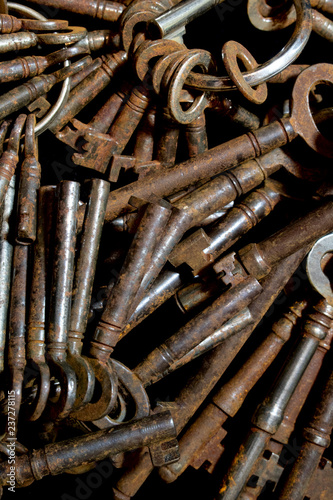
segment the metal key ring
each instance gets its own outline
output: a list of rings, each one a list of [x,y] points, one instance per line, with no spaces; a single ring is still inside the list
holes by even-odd
[[[242,74],[246,82],[250,87],[254,87],[269,80],[290,65],[300,54],[304,48],[311,34],[312,28],[312,21],[311,6],[309,0],[293,0],[296,11],[296,22],[295,29],[290,39],[281,51],[266,63],[259,65],[256,69]],[[220,91],[232,90],[237,88],[229,77],[224,76],[220,77],[212,75],[203,75],[194,73],[190,73],[186,80],[186,86],[200,90],[217,92]]]
[[[35,132],[36,136],[40,135],[48,128],[59,112],[63,107],[67,100],[70,90],[70,78],[66,78],[63,83],[62,88],[57,101],[47,114],[43,119],[39,121],[35,128]],[[13,10],[19,14],[28,16],[36,19],[40,21],[47,21],[47,18],[33,9],[24,6],[13,2],[8,2],[8,9]],[[65,61],[64,66],[66,67],[70,65],[70,61]]]
[[[195,50],[193,54],[191,50],[181,63],[176,69],[171,79],[168,92],[168,109],[171,117],[179,123],[184,124],[190,123],[202,113],[207,105],[208,101],[205,93],[196,98],[188,110],[184,111],[181,106],[180,101],[181,92],[185,83],[187,76],[195,66],[200,66],[204,71],[208,71],[213,64],[211,55],[208,51],[200,50]]]

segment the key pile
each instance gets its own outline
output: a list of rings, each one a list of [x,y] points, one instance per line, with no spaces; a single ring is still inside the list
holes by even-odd
[[[320,500],[333,498],[333,449],[329,444],[333,423],[333,374],[332,370],[333,308],[332,265],[333,244],[332,121],[333,63],[330,59],[333,36],[333,0],[250,0],[246,3],[228,0],[123,0],[26,0],[19,4],[0,0],[0,232],[0,491],[3,498],[45,494],[61,500],[185,498],[212,500]]]

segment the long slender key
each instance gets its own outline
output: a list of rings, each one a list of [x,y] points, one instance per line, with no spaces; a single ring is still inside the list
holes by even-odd
[[[9,318],[9,326],[8,353],[7,357],[9,376],[9,394],[13,396],[14,405],[12,405],[14,421],[9,418],[6,427],[5,440],[8,444],[17,437],[18,429],[18,424],[22,395],[24,371],[26,365],[25,338],[26,319],[27,297],[28,248],[28,246],[16,244],[14,248],[13,261],[13,275],[11,291]]]
[[[66,78],[78,72],[90,62],[91,60],[90,56],[87,56],[82,59],[50,75],[43,75],[37,76],[25,83],[9,91],[1,96],[0,101],[0,120],[29,104],[52,89],[54,85],[62,81]]]
[[[18,202],[18,208],[17,235],[16,239],[19,243],[26,244],[32,243],[36,240],[37,222],[37,193],[40,186],[41,174],[41,166],[38,160],[38,151],[37,140],[35,136],[36,117],[33,113],[27,116],[25,131],[25,151],[24,149],[25,158],[22,164],[21,168],[19,189]]]
[[[147,386],[159,380],[170,367],[174,363],[181,358],[208,336],[212,334],[228,320],[234,316],[250,304],[253,299],[262,291],[260,284],[255,280],[251,279],[240,284],[223,293],[208,307],[189,322],[175,334],[154,350],[135,368],[134,372],[138,376],[145,386]]]
[[[303,431],[304,441],[301,448],[300,453],[286,480],[283,485],[279,498],[285,500],[285,499],[292,500],[303,498],[324,451],[330,445],[330,436],[333,426],[333,408],[332,404],[333,392],[333,374],[331,373],[324,389],[313,416],[308,425]],[[327,295],[327,300],[332,304],[332,297],[330,281],[322,272],[318,275],[321,269],[320,262],[332,245],[333,239],[333,235],[328,235],[318,241],[310,253],[307,264],[311,279],[312,285],[319,288],[319,293]]]
[[[0,332],[0,372],[3,372],[5,364],[4,356],[5,352],[8,310],[10,295],[10,291],[8,285],[11,279],[12,260],[13,250],[13,245],[10,239],[10,227],[9,222],[13,214],[14,206],[15,186],[16,176],[14,175],[11,180],[3,203],[0,209],[0,221],[1,225],[0,246]],[[3,146],[9,123],[4,122],[0,128],[0,153],[3,154]]]
[[[104,312],[91,341],[89,355],[89,362],[94,369],[96,378],[103,387],[112,377],[109,360],[110,355],[118,341],[127,316],[127,311],[131,304],[142,279],[145,269],[145,264],[151,259],[151,252],[166,220],[170,217],[170,205],[162,200],[157,203],[148,203],[145,211],[119,275],[117,282],[113,288]],[[88,404],[80,411],[75,413],[76,417],[82,420],[97,420],[108,414],[111,410],[115,403],[113,391],[105,391],[95,399],[97,400]]]
[[[232,463],[228,473],[225,477],[219,490],[218,499],[232,500],[237,498],[245,484],[253,466],[265,448],[271,435],[277,431],[282,421],[286,407],[306,368],[313,356],[319,344],[320,340],[324,339],[332,325],[333,315],[333,296],[329,282],[320,267],[322,256],[328,252],[333,243],[333,235],[326,235],[317,241],[309,255],[307,262],[309,266],[307,272],[313,286],[323,298],[316,305],[304,325],[304,334],[294,350],[285,367],[277,379],[269,394],[258,408],[252,420],[254,427]]]
[[[211,472],[224,449],[220,444],[226,433],[222,427],[228,417],[233,417],[241,407],[247,395],[277,356],[285,343],[290,339],[294,325],[308,303],[304,301],[293,304],[273,326],[271,331],[260,345],[248,359],[234,377],[221,387],[193,424],[187,431],[180,441],[181,458],[178,462],[165,467],[159,471],[160,476],[167,482],[176,480],[190,464],[198,469],[204,463],[210,462],[209,472]],[[217,445],[213,445],[217,440]]]
[[[233,252],[220,259],[214,266],[216,273],[226,273],[220,278],[226,283],[238,283],[241,275],[246,276],[249,274],[258,278],[259,280],[267,274],[270,270],[272,265],[276,265],[285,256],[296,251],[299,245],[303,246],[312,243],[317,239],[332,230],[330,213],[333,208],[333,204],[327,200],[316,208],[285,227],[270,237],[257,244],[250,243],[239,251],[238,256]]]
[[[84,132],[83,137],[87,142],[83,147],[83,153],[75,153],[72,158],[76,164],[90,168],[94,168],[100,172],[105,173],[110,162],[111,156],[121,154],[142,118],[149,104],[149,92],[143,87],[135,87],[112,125],[109,134],[103,134],[88,130]]]
[[[208,232],[201,228],[176,246],[168,259],[174,267],[177,267],[185,262],[190,266],[194,275],[199,274],[219,256],[235,243],[239,238],[257,224],[272,211],[281,198],[279,186],[274,183],[274,181],[266,180],[264,187],[252,192],[239,204],[230,210],[226,216]]]
[[[323,64],[317,64],[303,71],[296,80],[293,91],[293,105],[291,118],[283,118],[268,125],[215,147],[193,159],[188,160],[165,171],[153,173],[143,179],[111,192],[107,209],[106,220],[113,220],[121,213],[129,209],[128,200],[133,195],[146,199],[152,191],[157,196],[165,196],[206,178],[212,177],[240,163],[256,158],[286,144],[299,135],[316,151],[325,156],[333,157],[333,145],[321,135],[314,122],[307,106],[307,96],[311,88],[318,81],[331,81],[331,65]]]
[[[0,159],[0,207],[3,202],[11,179],[15,172],[19,159],[18,155],[21,136],[22,131],[26,120],[26,115],[22,114],[16,120],[11,131],[6,151],[2,155]],[[4,123],[1,130],[7,129],[8,124]]]

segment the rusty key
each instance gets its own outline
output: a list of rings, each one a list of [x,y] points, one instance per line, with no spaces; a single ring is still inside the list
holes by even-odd
[[[276,205],[281,199],[279,185],[268,179],[265,183],[264,187],[250,193],[241,203],[236,206],[217,224],[207,233],[204,229],[200,229],[178,244],[171,254],[168,259],[175,268],[185,262],[190,266],[194,275],[196,275],[200,273],[239,239],[244,234],[257,224],[274,209]]]
[[[131,195],[146,199],[151,191],[157,196],[165,196],[197,182],[205,178],[212,177],[238,164],[260,156],[284,145],[299,135],[316,151],[325,156],[333,157],[333,145],[319,131],[314,122],[307,103],[307,95],[316,82],[330,82],[332,78],[332,65],[326,64],[316,64],[303,71],[296,80],[293,91],[293,105],[291,118],[284,118],[215,147],[193,159],[188,160],[165,171],[153,173],[143,179],[111,192],[107,209],[106,220],[114,220],[120,213],[129,209],[128,202]]]
[[[65,128],[56,133],[56,137],[60,140],[74,149],[78,150],[78,140],[83,137],[86,131],[95,131],[101,133],[106,133],[114,120],[119,110],[127,97],[128,85],[125,84],[119,91],[114,93],[100,109],[88,124],[85,124],[77,119],[73,118]]]
[[[67,346],[73,276],[76,233],[76,217],[79,199],[79,183],[71,181],[62,181],[59,186],[59,195],[57,206],[57,214],[53,263],[49,319],[47,334],[47,361],[49,365],[51,376],[61,384],[55,388],[55,394],[50,393],[43,416],[52,420],[63,418],[69,414],[75,402],[77,385],[76,374],[67,361]]]
[[[133,87],[133,89],[120,112],[115,119],[108,134],[103,134],[88,130],[84,132],[83,137],[87,143],[83,145],[84,153],[75,153],[72,158],[75,164],[94,169],[100,172],[105,173],[112,156],[121,154],[142,118],[149,104],[149,93],[143,86],[139,87]]]
[[[55,84],[61,82],[66,78],[78,72],[90,62],[91,60],[90,56],[87,56],[82,59],[70,65],[49,75],[43,75],[37,76],[25,83],[7,92],[0,97],[0,119],[2,119],[34,101],[34,100],[48,92]]]
[[[37,222],[37,192],[40,186],[41,171],[41,167],[38,161],[38,153],[37,140],[35,136],[36,117],[33,113],[27,116],[25,131],[25,143],[24,150],[25,158],[22,164],[21,168],[18,201],[18,216],[17,241],[22,244],[32,243],[36,240]]]
[[[257,277],[259,280],[267,274],[270,270],[272,265],[278,264],[281,258],[291,254],[299,248],[299,245],[303,246],[312,243],[317,239],[332,230],[330,213],[333,208],[333,203],[328,199],[316,208],[285,227],[267,239],[257,244],[250,243],[240,250],[237,257],[234,251],[219,260],[214,266],[216,273],[225,273],[221,278],[226,284],[235,282],[238,283],[242,276],[252,275]]]
[[[0,83],[3,83],[36,76],[41,74],[49,67],[64,61],[82,53],[86,53],[85,49],[73,44],[72,46],[65,48],[47,55],[48,56],[28,56],[0,63]]]
[[[93,18],[102,19],[106,21],[117,21],[119,17],[126,7],[120,3],[110,1],[84,0],[74,4],[72,0],[29,0],[32,2],[38,4],[57,8],[58,9],[63,9],[72,12],[93,17]]]
[[[26,388],[34,384],[36,389],[33,399],[28,401],[24,408],[25,415],[28,419],[33,421],[38,419],[44,411],[50,391],[50,370],[45,358],[45,335],[47,316],[47,302],[48,296],[47,291],[50,280],[50,247],[53,218],[53,211],[55,203],[55,186],[44,186],[39,190],[38,197],[38,213],[37,236],[34,248],[33,270],[30,294],[30,302],[27,333],[27,359]]]
[[[71,120],[107,86],[127,61],[127,55],[123,50],[115,53],[104,56],[104,55],[94,61],[99,66],[74,88],[70,93],[68,100],[63,108],[59,113],[49,128],[55,134],[61,130]]]
[[[210,462],[209,472],[211,472],[223,450],[220,443],[226,433],[222,427],[229,416],[233,417],[241,407],[247,395],[274,360],[284,345],[290,337],[296,321],[300,316],[307,303],[303,301],[295,304],[274,324],[272,330],[267,336],[262,343],[247,360],[235,376],[220,388],[211,401],[200,414],[194,423],[187,431],[180,441],[181,458],[177,463],[167,466],[160,470],[161,477],[168,482],[176,480],[190,464],[198,469],[204,462]],[[208,448],[209,456],[205,456]]]
[[[154,136],[156,124],[156,113],[157,111],[156,106],[151,106],[146,112],[137,130],[136,136],[136,140],[133,151],[133,155],[137,160],[147,162],[151,161],[153,159],[154,145]]]
[[[109,357],[119,339],[130,307],[145,271],[145,264],[151,259],[151,251],[165,222],[170,216],[170,206],[162,200],[161,202],[148,204],[145,211],[119,275],[117,282],[113,288],[100,321],[93,336],[91,344],[89,361],[95,371],[95,375],[101,384],[105,384],[112,376],[110,369]],[[96,420],[108,414],[114,402],[111,392],[105,392],[94,403],[90,403],[80,412],[76,412],[76,417],[85,420]]]
[[[283,420],[278,430],[272,437],[268,445],[267,450],[272,453],[267,456],[263,455],[257,462],[251,474],[258,477],[254,487],[250,485],[251,481],[245,486],[240,496],[240,500],[248,500],[258,496],[267,482],[278,483],[284,469],[278,462],[283,463],[284,457],[284,445],[288,445],[289,439],[294,429],[297,418],[314,384],[322,366],[324,358],[330,348],[333,337],[333,330],[331,328],[324,340],[320,341],[319,346],[302,377],[298,385],[286,408]]]
[[[308,427],[304,429],[303,435],[305,439],[301,449],[300,454],[284,484],[279,498],[291,500],[302,498],[319,463],[323,452],[330,443],[330,434],[333,426],[332,409],[332,389],[333,377],[331,373],[324,390],[313,417],[310,422]],[[332,304],[332,293],[330,280],[322,270],[321,264],[324,257],[330,250],[333,240],[333,235],[329,234],[317,241],[309,254],[307,261],[307,272],[312,285],[326,300],[326,304]]]
[[[212,304],[190,321],[174,335],[170,337],[162,344],[154,350],[135,368],[134,372],[146,386],[158,381],[174,362],[181,358],[202,341],[243,309],[248,306],[257,295],[262,292],[262,288],[256,280],[251,279],[221,294]]]
[[[7,331],[8,310],[10,298],[10,290],[8,284],[11,280],[13,249],[13,244],[10,237],[10,221],[14,213],[15,184],[16,176],[14,175],[10,181],[6,195],[1,210],[2,211],[1,218],[0,255],[0,372],[4,372],[5,362],[5,351]]]
[[[89,463],[102,460],[112,455],[157,443],[166,443],[175,438],[175,427],[173,419],[169,411],[164,411],[152,416],[148,416],[137,421],[120,425],[116,428],[100,430],[55,443],[48,444],[43,448],[38,449],[17,459],[17,470],[16,481],[18,486],[24,486],[36,480],[40,480],[47,475],[58,475],[84,463]],[[6,485],[9,466],[8,461],[0,464],[0,481],[2,485]]]
[[[92,397],[94,390],[94,370],[90,367],[88,359],[82,356],[81,357],[82,343],[88,322],[88,316],[100,242],[103,226],[107,200],[109,192],[110,186],[108,182],[100,179],[93,179],[91,183],[91,188],[85,221],[81,238],[80,250],[75,272],[70,320],[68,335],[68,349],[67,362],[74,370],[77,376],[77,387],[76,396],[73,408],[74,411],[89,402]]]
[[[26,319],[27,297],[28,248],[28,246],[24,245],[16,244],[14,248],[13,261],[13,274],[10,303],[9,320],[8,355],[7,354],[9,377],[8,385],[10,394],[14,394],[14,403],[12,416],[14,420],[8,418],[4,440],[9,444],[12,438],[17,437],[18,427],[18,423],[22,398],[24,371],[26,363],[25,339]]]

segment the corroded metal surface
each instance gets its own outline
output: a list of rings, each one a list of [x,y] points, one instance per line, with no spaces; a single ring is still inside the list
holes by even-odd
[[[138,0],[110,1],[26,0],[23,5],[1,1],[0,28],[0,82],[3,86],[0,106],[0,158],[0,489],[20,487],[19,496],[36,480],[43,495],[54,489],[56,498],[75,498],[63,490],[64,476],[39,482],[45,476],[69,473],[67,485],[86,477],[88,485],[105,464],[118,470],[107,476],[91,495],[119,499],[142,498],[183,498],[184,484],[189,498],[234,500],[328,498],[333,490],[329,437],[332,427],[332,378],[329,365],[333,314],[332,271],[332,109],[329,103],[333,79],[329,48],[332,35],[333,0],[295,0],[281,3],[253,0],[247,5],[207,0]],[[9,464],[15,443],[15,475]],[[316,392],[318,401],[313,419],[309,420]],[[281,29],[295,20],[288,37]],[[296,440],[303,428],[303,445]]]

